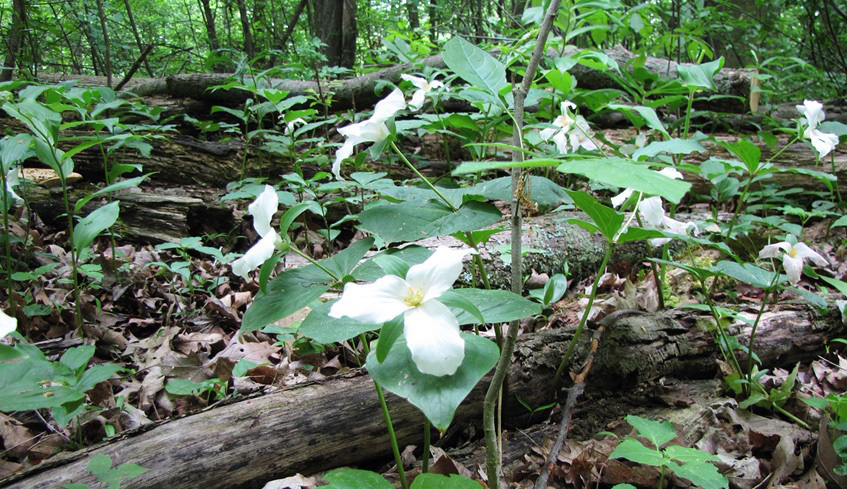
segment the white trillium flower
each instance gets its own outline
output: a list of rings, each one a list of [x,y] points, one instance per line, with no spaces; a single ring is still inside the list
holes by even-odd
[[[265,185],[264,190],[248,208],[249,213],[253,216],[253,221],[254,228],[261,239],[241,257],[232,262],[233,273],[246,279],[250,271],[259,267],[272,256],[277,245],[281,243],[282,239],[279,235],[271,226],[271,220],[278,209],[279,201],[275,190],[270,185]]]
[[[811,100],[805,100],[803,105],[796,105],[797,110],[804,114],[803,124],[807,126],[804,132],[804,137],[809,139],[815,149],[819,153],[819,157],[823,158],[831,152],[839,144],[839,139],[837,135],[823,132],[817,129],[818,125],[826,118],[823,110],[823,106],[820,102]]]
[[[293,132],[296,127],[296,125],[304,125],[308,123],[302,118],[296,118],[291,121],[289,121],[286,125],[287,130],[289,134],[293,133]]]
[[[394,275],[387,275],[372,283],[363,285],[352,283],[346,284],[341,297],[331,308],[329,315],[335,318],[348,317],[367,323],[379,324],[389,321],[402,313],[404,317],[404,334],[415,365],[423,373],[436,376],[453,375],[464,360],[464,341],[461,337],[458,321],[449,308],[436,299],[452,286],[462,270],[462,258],[471,251],[439,247],[427,260],[420,264],[410,267],[404,279]]]
[[[403,92],[399,89],[395,89],[392,93],[376,104],[373,115],[367,120],[337,129],[346,139],[342,146],[336,151],[336,158],[331,170],[337,179],[342,179],[340,175],[341,162],[352,155],[355,146],[362,143],[369,142],[375,143],[385,140],[390,134],[385,122],[399,111],[405,108],[406,104]]]
[[[444,87],[444,83],[437,80],[430,82],[423,78],[401,73],[401,78],[412,83],[417,89],[409,102],[409,107],[416,111],[420,110],[423,105],[426,96],[433,90]]]
[[[20,186],[19,171],[16,166],[12,166],[6,174],[5,176],[6,186],[6,191],[9,197],[14,205],[20,205],[24,202],[22,198],[14,192],[14,187]]]
[[[612,205],[616,208],[623,204],[634,192],[632,188],[627,188],[619,194],[611,198]],[[683,175],[673,167],[666,167],[661,170],[658,173],[670,178],[677,179],[684,179]]]
[[[675,234],[685,235],[690,232],[695,235],[699,232],[694,222],[682,222],[665,215],[663,204],[661,197],[655,196],[643,200],[639,203],[638,210],[646,226],[650,228],[659,230],[663,228],[668,231]],[[661,246],[670,242],[672,238],[653,238],[648,240],[652,246]]]
[[[807,259],[820,266],[826,266],[828,263],[822,256],[803,243],[799,242],[793,245],[786,241],[765,246],[759,253],[759,258],[777,258],[782,253],[783,268],[784,268],[791,284],[796,285],[800,280],[805,260]]]
[[[17,326],[17,322],[16,318],[8,316],[5,312],[0,309],[0,340],[16,330]]]
[[[542,139],[546,141],[552,139],[556,146],[559,153],[564,154],[577,151],[581,147],[587,150],[593,150],[598,148],[590,138],[593,134],[586,120],[581,116],[572,116],[569,109],[576,109],[576,105],[568,100],[561,103],[561,114],[551,123],[558,128],[547,128],[542,130],[539,134]]]

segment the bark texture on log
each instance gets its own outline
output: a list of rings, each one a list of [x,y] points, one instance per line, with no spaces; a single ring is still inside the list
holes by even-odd
[[[386,81],[399,85],[401,74],[418,71],[423,65],[441,69],[446,68],[440,54],[419,61],[414,65],[407,63],[394,66],[352,79],[322,83],[321,90],[333,92],[333,109],[342,110],[350,108],[358,110],[371,106],[388,92],[374,93],[378,83]],[[163,80],[159,79],[146,79],[127,86],[129,90],[141,96],[166,95],[199,99],[219,103],[242,103],[253,95],[248,92],[240,90],[225,90],[209,91],[211,87],[224,84],[231,74],[186,74],[170,76]],[[714,77],[718,94],[741,97],[743,100],[731,99],[703,102],[699,108],[724,112],[744,113],[748,111],[746,100],[749,95],[752,70],[736,69],[724,69]],[[589,89],[620,88],[609,72],[594,70],[578,63],[570,71],[579,81],[580,87]],[[319,92],[316,81],[304,81],[271,79],[269,85],[287,91],[293,96]],[[677,62],[647,56],[644,65],[645,69],[663,78],[676,78]],[[621,69],[632,69],[628,64],[638,56],[622,47],[618,46],[605,51],[606,55],[617,62]],[[62,75],[52,75],[42,79],[49,80]],[[559,56],[553,50],[550,56]]]
[[[51,489],[70,482],[93,482],[84,469],[90,455],[109,454],[115,464],[136,463],[152,470],[121,486],[126,489],[155,488],[259,488],[267,481],[300,472],[312,472],[390,455],[390,448],[372,382],[366,376],[336,378],[207,409],[199,413],[163,422],[145,430],[122,434],[117,440],[47,462],[7,480],[3,487],[22,489]],[[665,376],[700,379],[714,375],[716,350],[712,335],[703,325],[705,320],[688,311],[670,311],[666,316],[624,311],[604,318],[607,329],[588,384],[592,390],[613,389],[615,397],[640,384]],[[764,316],[757,332],[756,351],[766,367],[789,366],[795,361],[816,359],[818,347],[831,335],[843,334],[844,326],[835,315],[819,318],[807,311],[780,310]],[[509,397],[504,406],[505,415],[526,413],[516,398],[535,406],[551,399],[550,385],[554,371],[573,332],[572,328],[527,334],[520,339],[510,373]],[[392,395],[388,399],[400,444],[417,443],[421,435],[421,416],[415,408]],[[456,422],[467,420],[478,424],[485,381],[475,389],[457,413]],[[602,390],[588,400],[585,409],[605,405]],[[750,327],[744,323],[734,326],[742,343],[749,334]],[[582,349],[586,348],[590,335],[583,335]],[[574,365],[578,366],[581,358],[577,354]]]

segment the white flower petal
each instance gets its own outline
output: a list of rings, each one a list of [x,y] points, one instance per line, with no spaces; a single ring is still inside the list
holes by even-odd
[[[378,102],[374,108],[374,112],[369,121],[374,122],[383,122],[395,115],[398,111],[403,110],[406,106],[405,98],[402,91],[398,88],[393,91],[384,99]]]
[[[617,208],[622,204],[633,194],[634,190],[630,188],[628,188],[623,191],[617,195],[612,197],[611,200],[613,207]]]
[[[639,204],[638,209],[647,226],[653,228],[658,228],[663,222],[665,215],[661,197],[655,196],[642,200]]]
[[[562,114],[566,114],[568,113],[568,109],[572,109],[576,110],[577,106],[576,104],[570,101],[563,101],[560,106]]]
[[[261,194],[257,197],[255,201],[248,206],[248,211],[253,217],[253,225],[258,234],[263,237],[270,232],[272,229],[270,224],[274,215],[278,209],[279,201],[275,190],[270,185],[265,185]]]
[[[808,259],[817,265],[823,267],[828,265],[828,261],[819,254],[803,243],[796,243],[793,248],[796,252],[796,256],[802,259]]]
[[[416,111],[420,110],[423,105],[425,100],[425,96],[427,91],[423,89],[420,89],[415,92],[412,97],[409,103],[409,107]]]
[[[233,273],[245,279],[246,281],[249,272],[263,265],[274,253],[277,244],[283,241],[276,232],[272,231],[266,234],[241,257],[231,263]]]
[[[759,258],[774,258],[779,257],[782,253],[787,252],[791,249],[791,245],[786,242],[780,242],[774,244],[766,245],[759,253]]]
[[[679,171],[672,167],[666,167],[661,170],[658,173],[670,178],[677,179],[682,179],[685,177]]]
[[[406,280],[411,287],[422,293],[424,302],[434,299],[450,288],[459,276],[463,268],[462,263],[463,257],[471,252],[467,249],[456,249],[445,247],[438,247],[427,260],[410,268],[407,273]]]
[[[17,322],[16,318],[11,317],[5,314],[5,312],[0,308],[0,340],[14,331],[15,331],[17,326]]]
[[[452,312],[443,304],[435,300],[430,300],[406,312],[404,316],[404,333],[407,345],[417,368],[423,373],[436,376],[453,375],[464,360],[464,341],[461,337],[458,322]]]
[[[652,238],[648,240],[651,246],[656,247],[662,246],[672,241],[672,239],[670,238]]]
[[[825,116],[822,103],[812,100],[804,100],[804,104],[795,106],[801,112],[802,112],[805,118],[805,123],[812,129],[816,128],[825,118]]]
[[[553,137],[553,140],[556,145],[557,149],[561,154],[565,154],[569,153],[569,149],[567,133],[563,130],[556,133]]]
[[[803,269],[803,259],[798,256],[793,257],[788,253],[783,254],[783,266],[791,284],[795,285],[800,281],[801,273]]]
[[[816,129],[806,129],[805,136],[809,138],[813,146],[818,152],[820,158],[823,158],[829,154],[838,145],[839,141],[838,136],[834,134],[824,133]]]
[[[690,229],[695,234],[697,233],[697,229],[696,224],[690,221],[686,222],[682,222],[669,217],[664,217],[662,221],[662,225],[669,231],[673,233],[683,235],[687,235]]]
[[[425,89],[428,85],[427,80],[421,77],[417,77],[412,75],[405,74],[401,74],[401,79],[411,82],[416,88],[421,89]]]
[[[542,140],[547,141],[552,138],[557,131],[556,129],[550,128],[545,128],[545,129],[540,130],[539,135],[542,139]]]
[[[438,80],[433,80],[433,81],[429,83],[429,91],[430,91],[445,87],[444,83]]]
[[[14,191],[14,187],[18,186],[20,184],[19,175],[19,171],[16,166],[12,166],[9,170],[6,175],[6,190],[11,201],[15,205],[20,205],[24,202],[22,198]]]
[[[341,298],[331,307],[329,315],[334,318],[349,317],[361,321],[374,324],[380,324],[390,320],[413,307],[406,304],[405,297],[410,291],[409,284],[401,278],[394,275],[387,275],[369,284],[362,284],[349,283],[345,285]]]

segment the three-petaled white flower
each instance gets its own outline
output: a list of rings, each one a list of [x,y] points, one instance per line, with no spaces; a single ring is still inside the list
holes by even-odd
[[[248,208],[249,213],[253,216],[253,222],[254,228],[261,239],[241,257],[232,262],[233,273],[246,279],[250,271],[257,268],[273,255],[276,246],[282,242],[282,238],[271,226],[271,221],[278,208],[279,201],[275,190],[270,185],[265,185],[264,190]]]
[[[759,253],[759,258],[777,258],[782,253],[783,268],[784,268],[791,284],[796,285],[800,280],[805,260],[807,259],[820,266],[826,266],[827,262],[822,256],[801,242],[794,244],[785,241],[765,246]]]
[[[23,199],[15,193],[13,188],[18,186],[20,184],[19,175],[19,171],[16,166],[12,166],[6,174],[5,176],[6,186],[6,191],[8,196],[11,200],[14,205],[19,205],[23,203]]]
[[[401,78],[412,83],[417,89],[409,102],[409,107],[416,111],[420,110],[425,100],[426,95],[430,93],[433,90],[444,87],[444,83],[438,80],[434,80],[430,82],[423,78],[401,73]]]
[[[565,154],[576,151],[581,147],[587,150],[593,150],[598,148],[590,138],[593,134],[586,120],[581,116],[572,116],[569,109],[575,109],[576,105],[568,100],[561,103],[561,114],[551,123],[558,128],[547,128],[542,130],[539,134],[543,140],[547,141],[552,138],[560,154]]]
[[[695,236],[698,232],[697,225],[693,222],[682,222],[665,215],[663,204],[661,197],[655,196],[643,200],[639,203],[638,210],[644,221],[646,227],[654,229],[665,229],[675,234],[686,235],[690,230]],[[647,241],[653,246],[661,246],[671,241],[671,238],[652,238]]]
[[[0,340],[16,330],[17,326],[17,322],[16,318],[6,315],[4,311],[0,308]]]
[[[804,132],[804,137],[810,139],[813,146],[818,152],[821,159],[832,151],[839,144],[839,139],[837,135],[828,133],[824,133],[816,128],[825,118],[823,110],[823,106],[820,102],[811,100],[805,100],[803,105],[796,105],[797,110],[803,113],[804,117],[804,122],[807,126]]]
[[[438,376],[453,375],[464,360],[464,341],[461,337],[457,319],[447,306],[437,300],[455,282],[462,270],[462,258],[471,251],[439,247],[427,260],[420,264],[410,267],[404,279],[394,275],[387,275],[370,284],[361,285],[353,283],[346,284],[341,297],[331,308],[329,315],[336,318],[347,317],[368,323],[379,324],[390,320],[402,313],[404,317],[404,334],[415,365],[422,373]]]
[[[403,92],[399,89],[395,89],[392,93],[376,104],[373,115],[367,120],[337,129],[346,139],[342,146],[337,150],[335,161],[332,167],[332,172],[338,180],[343,178],[340,176],[341,162],[352,155],[355,146],[362,143],[369,142],[377,143],[389,137],[390,133],[385,122],[399,111],[405,108],[406,104]]]
[[[626,189],[617,195],[611,198],[611,202],[615,208],[619,207],[622,204],[634,193],[634,190],[630,188],[626,188]],[[675,179],[684,179],[683,175],[673,167],[666,167],[661,170],[658,173],[667,177]]]

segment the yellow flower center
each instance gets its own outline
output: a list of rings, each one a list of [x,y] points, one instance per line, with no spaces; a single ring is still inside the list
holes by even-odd
[[[797,249],[796,251],[793,247],[788,251],[788,255],[792,258],[795,258],[797,254]]]
[[[405,304],[411,307],[416,307],[420,305],[423,301],[424,297],[423,293],[413,288],[409,288],[406,295],[404,297]]]

